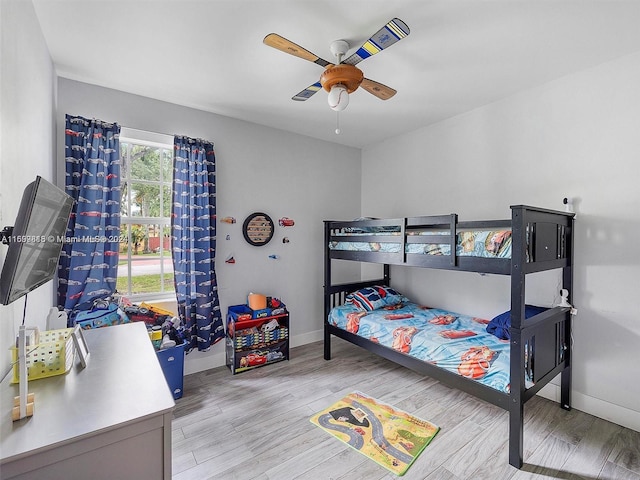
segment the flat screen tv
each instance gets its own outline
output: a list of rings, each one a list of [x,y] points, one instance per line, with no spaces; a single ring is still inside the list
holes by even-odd
[[[3,231],[3,242],[9,244],[0,279],[0,303],[4,305],[9,304],[55,277],[59,258],[66,235],[66,231],[74,200],[62,190],[38,176],[25,188],[13,229],[7,228]]]

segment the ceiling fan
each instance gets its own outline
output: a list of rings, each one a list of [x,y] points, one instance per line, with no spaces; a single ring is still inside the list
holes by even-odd
[[[275,33],[271,33],[264,38],[263,43],[269,46],[289,54],[317,64],[325,68],[318,82],[311,85],[292,97],[296,101],[305,101],[322,88],[329,92],[328,101],[330,108],[336,111],[343,111],[349,103],[349,94],[360,87],[384,101],[394,96],[397,92],[392,88],[364,77],[363,72],[354,65],[367,58],[378,53],[406,37],[410,32],[408,26],[400,19],[394,18],[385,25],[370,38],[350,56],[343,60],[350,47],[346,41],[340,40],[332,42],[330,48],[337,60],[336,64],[329,62]]]

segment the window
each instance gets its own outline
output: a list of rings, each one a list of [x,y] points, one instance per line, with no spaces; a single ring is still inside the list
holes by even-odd
[[[117,283],[118,293],[134,297],[138,296],[148,299],[170,295],[174,292],[173,273],[173,264],[171,254],[170,219],[171,210],[172,184],[173,139],[169,136],[121,128],[120,145],[122,162],[121,167],[121,236]]]

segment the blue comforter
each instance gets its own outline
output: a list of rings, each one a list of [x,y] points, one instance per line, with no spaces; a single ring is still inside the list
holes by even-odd
[[[330,313],[329,322],[338,327],[411,356],[466,377],[503,392],[509,392],[509,358],[510,346],[508,341],[502,340],[486,331],[488,320],[410,303],[406,303],[387,307],[369,312],[362,311],[351,305],[344,305],[334,308]]]

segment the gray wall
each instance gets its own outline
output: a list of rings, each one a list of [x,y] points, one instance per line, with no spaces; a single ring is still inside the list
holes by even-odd
[[[31,2],[1,0],[0,5],[0,227],[13,226],[24,187],[39,175],[52,182],[55,150],[54,122],[55,98],[55,75],[51,59],[34,12]],[[0,372],[5,373],[9,367],[11,359],[8,348],[15,340],[19,325],[22,321],[24,298],[0,308]],[[54,302],[53,281],[28,295],[28,303],[26,323],[44,329],[47,311]],[[0,244],[0,266],[4,263],[7,247]]]
[[[322,326],[323,244],[322,220],[330,218],[356,218],[360,212],[360,150],[342,146],[214,114],[66,79],[60,78],[58,82],[58,137],[63,138],[65,114],[81,115],[118,123],[126,127],[168,134],[182,134],[214,141],[217,167],[217,217],[234,216],[238,223],[232,225],[218,223],[216,264],[221,305],[224,314],[229,305],[246,303],[246,296],[251,291],[279,297],[286,303],[291,313],[292,346],[321,339]],[[295,226],[287,228],[278,227],[270,244],[260,247],[253,247],[246,243],[241,232],[242,221],[249,214],[256,211],[267,212],[275,221],[284,216],[295,219]],[[193,352],[187,358],[185,370],[192,372],[224,364],[223,346],[221,341],[207,353]],[[58,150],[59,171],[63,172],[64,154],[61,140]],[[223,261],[230,254],[234,255],[236,264],[227,264]],[[282,244],[283,235],[289,237],[290,243]],[[268,259],[270,254],[279,255],[279,260]]]
[[[640,430],[640,383],[636,381],[640,355],[640,321],[636,304],[640,263],[635,242],[640,236],[640,108],[640,54],[635,54],[552,82],[425,129],[421,129],[363,150],[362,215],[391,216],[458,213],[462,220],[510,218],[510,204],[527,204],[563,210],[562,199],[566,196],[576,197],[575,274],[573,300],[578,310],[574,325],[573,399],[577,408]],[[393,270],[399,288],[426,303],[488,318],[509,309],[509,278],[413,269]],[[546,273],[529,276],[527,302],[550,306],[558,297],[558,276]],[[373,187],[378,172],[385,172],[388,182],[395,187],[386,198]],[[556,387],[545,389],[545,394],[556,399]]]

